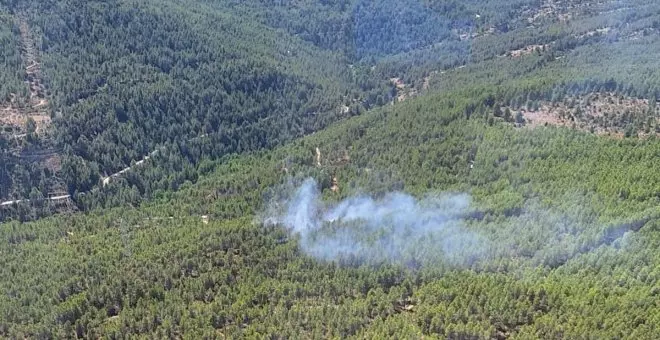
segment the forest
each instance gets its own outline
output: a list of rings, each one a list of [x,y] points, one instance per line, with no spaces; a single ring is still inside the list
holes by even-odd
[[[653,338],[657,333],[658,236],[660,180],[657,174],[659,144],[657,139],[617,140],[559,127],[519,128],[501,122],[488,126],[489,108],[465,118],[465,109],[473,100],[450,93],[418,98],[362,115],[275,150],[231,157],[194,185],[190,183],[139,208],[122,207],[85,214],[63,215],[26,224],[12,222],[2,225],[4,255],[10,265],[3,267],[3,290],[9,293],[2,297],[4,334],[10,336],[96,337],[100,335],[139,334],[160,337],[246,337],[272,335],[284,337],[417,337],[422,336],[487,338],[497,336],[578,338],[582,336]],[[265,226],[257,221],[277,189],[310,176],[317,179],[324,201],[333,202],[367,189],[373,196],[396,190],[420,196],[436,189],[451,192],[468,192],[474,198],[473,218],[465,219],[466,228],[484,233],[491,244],[486,255],[470,263],[457,263],[411,254],[420,263],[413,266],[407,261],[353,262],[349,258],[323,262],[302,251],[298,239],[281,226]],[[331,191],[332,177],[336,177],[339,191]],[[316,163],[316,147],[320,149],[320,166]]]
[[[643,51],[656,44],[657,5],[639,2],[631,9],[616,4],[585,6],[570,3],[564,7],[527,1],[502,2],[410,2],[408,22],[399,22],[393,15],[401,2],[340,1],[321,4],[301,2],[272,5],[261,2],[202,1],[190,8],[176,1],[130,2],[27,1],[6,4],[6,10],[30,25],[40,49],[52,127],[15,141],[16,131],[3,134],[13,152],[4,157],[2,201],[70,194],[75,209],[88,210],[96,207],[148,200],[161,191],[175,190],[187,181],[195,182],[205,171],[205,161],[214,162],[227,155],[272,147],[326,127],[330,123],[425,92],[444,91],[473,85],[474,81],[495,85],[525,77],[530,84],[511,86],[502,105],[517,109],[524,106],[537,107],[540,100],[556,102],[566,96],[604,90],[646,99],[659,97],[651,79],[657,74],[657,58]],[[21,84],[20,29],[8,19],[5,29],[9,37],[7,53],[13,53],[15,82]],[[640,116],[620,127],[631,136],[636,128],[651,131],[655,124]],[[131,198],[111,197],[118,191],[136,188],[138,196]],[[152,165],[148,170],[131,166],[147,157]],[[134,172],[147,171],[133,176],[111,176],[130,167]],[[321,42],[312,37],[343,37],[341,42]],[[49,215],[49,211],[32,211],[21,219]],[[19,99],[31,95],[25,88]],[[432,32],[433,39],[417,31]],[[526,46],[538,47],[527,53]]]
[[[105,1],[0,1],[1,106],[29,116],[35,76],[30,72],[31,58],[38,60],[50,120],[17,126],[0,114],[0,257],[0,338],[435,338],[468,339],[592,338],[653,339],[660,338],[660,254],[660,120],[659,97],[660,5],[640,1],[416,1],[320,1],[121,0]],[[38,56],[27,56],[26,37],[33,41]]]

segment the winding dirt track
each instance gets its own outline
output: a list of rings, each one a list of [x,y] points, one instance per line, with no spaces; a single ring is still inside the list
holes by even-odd
[[[14,204],[17,204],[25,202],[26,203],[28,203],[32,200],[26,199],[22,199],[20,200],[16,200],[8,201],[0,203],[0,206],[10,206]],[[48,198],[44,198],[44,200],[54,201],[58,201],[65,200],[69,199],[71,196],[67,194],[67,195],[56,196]]]

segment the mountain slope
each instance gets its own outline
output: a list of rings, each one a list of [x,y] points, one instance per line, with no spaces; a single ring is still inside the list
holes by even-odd
[[[61,151],[61,168],[54,169],[68,193],[86,192],[106,182],[105,177],[117,172],[157,150],[167,149],[169,154],[187,167],[195,166],[202,158],[216,158],[225,154],[273,146],[290,139],[321,128],[345,113],[341,108],[363,100],[363,92],[357,91],[346,61],[341,54],[322,50],[297,38],[248,20],[239,13],[198,4],[190,5],[171,1],[133,2],[129,1],[95,2],[41,1],[7,5],[7,12],[23,14],[39,41],[43,62],[42,67],[51,106],[55,141],[36,141],[23,146],[24,150],[48,147]],[[30,180],[21,181],[18,175],[8,177],[6,198],[26,198],[34,186],[44,195],[54,188],[41,183],[36,173]],[[165,181],[159,188],[166,189],[180,185],[186,179],[195,179],[181,169],[161,169],[158,180]],[[196,140],[209,137],[205,149],[189,152]],[[383,91],[377,85],[367,90]],[[168,180],[172,174],[183,179]]]
[[[205,172],[198,165],[229,154],[270,147],[317,130],[338,119],[430,91],[446,91],[479,83],[497,84],[525,76],[529,83],[504,97],[501,104],[518,111],[525,104],[596,91],[613,91],[633,97],[656,98],[656,58],[646,52],[658,44],[654,21],[658,6],[632,0],[627,7],[615,2],[574,4],[488,1],[462,4],[434,2],[405,4],[337,1],[328,3],[292,2],[276,6],[261,1],[237,2],[202,1],[193,3],[154,0],[149,2],[60,2],[8,3],[7,10],[26,19],[38,41],[44,61],[42,71],[49,97],[53,128],[11,146],[4,171],[4,200],[71,195],[71,204],[82,210],[125,203],[137,204],[164,191],[175,190],[186,181],[195,181]],[[389,17],[401,5],[414,17],[442,23],[425,29],[433,38],[428,41],[397,41],[413,22],[399,22]],[[650,117],[639,116],[626,123],[606,123],[631,136],[634,131],[652,131],[657,126]],[[155,165],[147,175],[131,176],[136,166],[147,160]],[[114,192],[131,189],[138,195],[128,200],[117,198]],[[23,219],[47,215],[57,207],[20,215]],[[355,51],[366,51],[381,43],[388,45],[368,53],[359,61]],[[369,39],[361,42],[359,26],[367,24]],[[315,37],[337,37],[338,41],[318,41]],[[424,37],[410,33],[413,40]]]
[[[488,92],[468,100],[456,93],[423,97],[358,117],[268,153],[232,157],[198,183],[140,209],[115,209],[90,215],[62,216],[24,225],[12,223],[1,226],[9,265],[4,268],[4,295],[5,335],[20,335],[93,336],[115,332],[160,336],[253,336],[271,334],[286,336],[470,336],[489,337],[503,334],[540,337],[577,336],[586,332],[605,337],[628,334],[646,338],[656,333],[652,283],[656,280],[659,179],[655,170],[660,145],[657,140],[615,140],[561,128],[516,128],[504,123],[486,124],[488,111],[465,118],[465,109],[473,100],[488,99]],[[300,240],[281,227],[265,227],[250,215],[260,216],[280,185],[309,176],[318,179],[326,200],[333,201],[363,190],[375,194],[401,190],[421,195],[436,191],[465,191],[473,195],[477,219],[466,221],[468,228],[489,239],[488,255],[466,266],[426,260],[424,253],[417,252],[421,266],[414,269],[397,261],[374,266],[319,261],[300,250]],[[606,302],[611,313],[601,314],[604,302],[592,296],[594,291],[613,297]],[[337,177],[339,193],[330,190],[331,177]],[[321,152],[320,167],[316,163],[315,148]],[[411,305],[415,313],[399,312]]]
[[[6,263],[0,271],[0,336],[10,338],[137,337],[182,338],[516,338],[657,338],[660,333],[657,283],[660,278],[660,155],[657,60],[657,5],[643,2],[467,1],[451,16],[452,2],[424,2],[415,9],[444,11],[454,30],[442,44],[411,50],[398,43],[369,51],[377,61],[358,61],[346,37],[314,39],[351,18],[356,5],[397,6],[404,4],[341,1],[309,2],[150,1],[146,2],[33,2],[30,22],[43,33],[44,64],[54,107],[63,110],[52,126],[69,158],[63,164],[73,185],[74,199],[86,212],[60,214],[21,224],[16,219],[0,225],[0,254]],[[5,214],[26,220],[50,209],[49,202],[37,199],[1,208]],[[466,38],[456,25],[465,11],[472,20],[459,27],[477,34]],[[133,166],[104,185],[100,175]],[[310,14],[297,27],[291,22],[302,13]]]

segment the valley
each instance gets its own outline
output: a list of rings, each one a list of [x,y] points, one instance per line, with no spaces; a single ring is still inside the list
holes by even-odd
[[[0,1],[0,255],[0,338],[220,338],[583,339],[656,339],[660,335],[658,299],[660,276],[660,61],[660,4],[639,0],[322,1],[268,2],[256,0],[114,0],[106,1]]]

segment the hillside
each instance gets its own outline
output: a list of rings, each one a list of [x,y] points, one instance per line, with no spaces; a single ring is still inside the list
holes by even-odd
[[[322,127],[341,116],[344,103],[351,106],[370,90],[381,91],[377,85],[360,92],[350,92],[355,88],[347,63],[341,54],[319,49],[299,39],[244,19],[239,13],[209,7],[203,4],[185,6],[175,1],[132,2],[128,1],[98,2],[38,1],[7,5],[7,16],[24,26],[39,44],[39,57],[52,118],[51,131],[13,145],[15,155],[38,154],[45,149],[59,150],[62,165],[53,171],[60,180],[57,186],[73,195],[100,186],[104,179],[159,149],[165,149],[180,162],[189,168],[204,158],[216,158],[225,154],[273,146]],[[49,174],[31,164],[18,163],[10,172],[5,186],[14,189],[4,194],[4,198],[26,198],[34,187],[43,196],[57,188],[47,182]],[[158,186],[167,189],[180,185],[184,180],[166,180],[172,172],[183,179],[192,179],[181,169],[172,169],[165,165],[158,179],[168,182]],[[188,152],[194,142],[208,136],[209,141],[201,154]],[[18,121],[15,128],[24,129]]]
[[[13,64],[15,74],[28,80],[19,97],[8,96],[9,120],[3,123],[4,157],[2,203],[46,199],[45,209],[28,208],[18,215],[3,209],[1,217],[32,219],[57,211],[88,210],[96,207],[138,204],[204,176],[206,168],[198,166],[230,154],[272,147],[320,129],[337,120],[427,92],[446,91],[479,83],[496,85],[523,77],[530,80],[504,97],[500,105],[515,114],[530,111],[528,120],[550,122],[583,128],[618,135],[650,134],[659,124],[643,113],[610,112],[606,122],[592,122],[599,117],[567,117],[564,110],[535,111],[539,107],[595,92],[622,95],[645,100],[656,98],[657,57],[643,52],[658,44],[654,19],[659,6],[639,1],[623,4],[536,2],[532,1],[447,3],[340,1],[320,5],[313,2],[292,2],[274,6],[264,2],[199,1],[190,6],[173,0],[156,0],[140,3],[116,0],[111,3],[52,1],[7,3],[4,8],[12,41],[7,40],[7,53],[21,52],[22,64]],[[146,160],[154,166],[133,177]],[[38,61],[38,78],[30,76],[35,72],[30,58]],[[121,191],[132,191],[130,198],[116,196]],[[29,102],[31,107],[21,109],[21,102]]]
[[[23,59],[21,20],[28,24],[36,45],[52,123],[17,140],[7,128],[0,136],[4,182],[0,197],[24,200],[1,206],[4,221],[0,226],[0,292],[0,338],[116,338],[128,336],[155,338],[422,338],[478,339],[583,338],[652,339],[660,338],[660,253],[660,126],[658,65],[660,6],[642,1],[340,1],[127,1],[4,2],[0,25],[0,42],[17,50],[3,49],[6,101],[26,87],[18,98],[30,98]],[[25,158],[30,152],[61,157],[59,170]],[[67,195],[45,199],[59,185]]]
[[[588,332],[596,336],[650,338],[659,330],[654,284],[657,280],[660,181],[657,171],[658,140],[615,140],[561,128],[518,129],[502,123],[486,124],[488,113],[476,113],[467,120],[464,110],[471,100],[450,93],[414,99],[393,107],[371,112],[270,152],[231,157],[201,181],[139,209],[120,208],[88,215],[61,216],[23,225],[13,223],[2,225],[5,259],[3,290],[10,293],[3,297],[4,335],[39,334],[90,336],[116,332],[163,336],[254,336],[261,334],[324,336],[490,336],[577,337]],[[441,192],[464,192],[473,197],[467,216],[460,219],[464,229],[482,236],[484,251],[469,262],[451,261],[432,251],[401,245],[401,257],[388,260],[375,257],[319,260],[299,247],[301,240],[282,226],[265,227],[260,221],[272,199],[309,176],[316,179],[328,203],[363,191],[377,197],[396,189],[418,196]],[[320,167],[316,162],[315,147],[320,148]],[[338,193],[330,189],[335,176]]]

